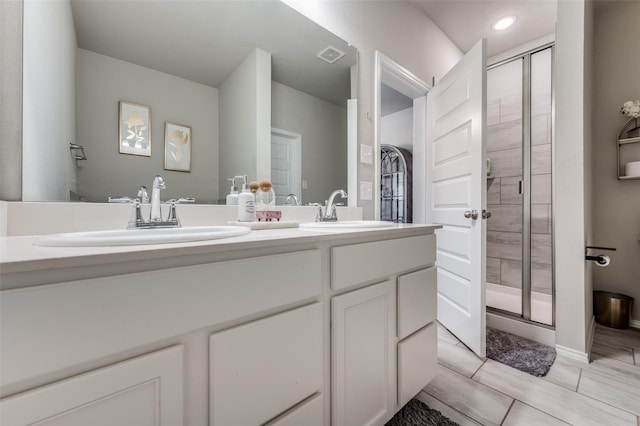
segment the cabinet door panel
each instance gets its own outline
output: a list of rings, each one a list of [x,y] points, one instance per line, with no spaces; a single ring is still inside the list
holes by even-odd
[[[263,424],[279,415],[306,398],[322,389],[323,369],[322,308],[317,303],[214,334],[210,338],[210,378],[211,404],[210,423],[216,426],[239,425],[247,426]]]
[[[396,398],[394,337],[395,333],[395,286],[392,281],[385,282],[332,298],[332,424],[337,426],[350,425],[357,426],[382,423],[390,417],[395,407]]]
[[[398,344],[398,385],[399,389],[398,396],[398,401],[400,406],[404,405],[420,391],[434,376],[437,366],[437,347],[436,324],[437,323],[433,322]]]
[[[183,346],[177,346],[126,361],[3,399],[0,403],[0,424],[16,426],[36,423],[49,426],[59,425],[63,426],[158,425],[181,425],[183,421]]]
[[[436,268],[432,267],[402,276],[398,278],[398,338],[402,339],[436,319],[437,310],[437,285]]]
[[[281,417],[272,422],[269,422],[267,426],[320,426],[324,425],[324,417],[323,413],[324,409],[323,398],[322,394],[320,394],[315,396]]]

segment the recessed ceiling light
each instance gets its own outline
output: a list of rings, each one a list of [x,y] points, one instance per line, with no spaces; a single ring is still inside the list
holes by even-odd
[[[492,25],[492,29],[495,30],[503,30],[511,26],[516,20],[516,16],[510,16],[501,19],[496,22]]]

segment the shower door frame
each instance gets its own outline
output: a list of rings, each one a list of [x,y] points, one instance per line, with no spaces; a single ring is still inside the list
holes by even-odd
[[[521,293],[521,314],[519,314],[487,305],[487,312],[495,313],[519,321],[545,328],[554,329],[556,324],[555,251],[555,177],[554,169],[555,161],[555,41],[553,41],[523,52],[487,66],[487,71],[517,60],[522,60],[523,73],[522,78],[522,118],[523,122],[522,129],[522,157],[523,165],[522,170],[523,210],[522,233],[522,270]],[[551,169],[551,276],[552,318],[551,325],[531,320],[531,242],[532,238],[531,229],[531,89],[531,55],[551,48]]]

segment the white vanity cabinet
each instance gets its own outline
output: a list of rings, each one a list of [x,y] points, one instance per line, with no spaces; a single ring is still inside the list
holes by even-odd
[[[435,235],[419,236],[349,245],[332,248],[332,289],[338,291],[331,301],[332,376],[332,425],[339,426],[383,425],[433,378],[437,364],[436,307]],[[358,289],[345,293],[338,292],[351,287]]]
[[[0,400],[0,424],[7,426],[33,424],[52,426],[85,426],[136,425],[140,426],[165,425],[179,425],[183,423],[183,347],[180,345],[95,370]],[[46,349],[41,355],[46,357]]]
[[[261,425],[275,418],[311,396],[320,393],[323,389],[323,325],[321,303],[309,305],[214,334],[210,338],[210,405],[212,426],[243,425]],[[323,419],[322,405],[318,403],[319,410],[310,410],[306,417],[297,419],[306,425],[312,424],[315,418]]]
[[[347,232],[313,232],[294,229],[255,232],[249,236],[213,242],[144,247],[68,250],[25,248],[25,239],[6,239],[0,242],[11,251],[13,246],[30,253],[30,260],[0,257],[0,425],[86,425],[297,426],[382,425],[429,381],[436,369],[435,300],[435,226],[407,225],[398,228]]]

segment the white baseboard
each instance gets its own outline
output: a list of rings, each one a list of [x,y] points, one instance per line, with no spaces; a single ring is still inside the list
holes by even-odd
[[[589,354],[582,352],[566,347],[560,345],[556,345],[556,351],[558,355],[578,361],[588,365],[589,362]]]
[[[638,329],[640,329],[640,320],[635,320],[631,319],[630,322],[630,327]]]
[[[591,348],[594,340],[596,327],[595,316],[592,316],[587,333],[586,346],[587,352],[583,352],[570,348],[560,345],[556,345],[556,351],[558,355],[565,357],[587,364],[590,362],[590,358]]]

